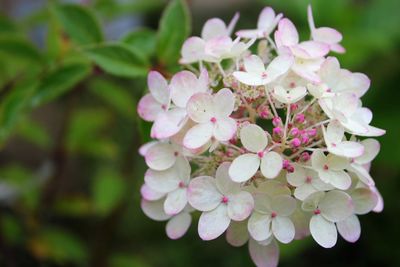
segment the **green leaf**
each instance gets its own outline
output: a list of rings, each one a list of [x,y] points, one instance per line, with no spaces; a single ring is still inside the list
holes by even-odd
[[[31,143],[36,145],[41,148],[46,149],[50,147],[51,145],[51,141],[52,141],[48,133],[44,127],[39,123],[30,118],[22,120],[17,130],[17,134],[23,138]]]
[[[0,15],[0,33],[12,33],[14,34],[18,31],[18,27],[7,17],[1,14]]]
[[[134,99],[130,93],[129,95],[128,89],[121,86],[109,80],[97,78],[93,80],[89,83],[88,87],[91,92],[116,109],[119,113],[132,119],[136,118],[136,114],[135,105]]]
[[[191,29],[191,20],[187,5],[184,0],[172,0],[165,10],[160,21],[159,28],[157,44],[157,52],[159,59],[160,63],[164,65],[173,65],[177,64],[180,54],[181,47],[186,38],[189,36]]]
[[[102,45],[91,47],[84,50],[84,53],[101,68],[106,72],[118,76],[130,78],[141,77],[146,76],[148,69],[148,63],[143,56],[130,50],[123,45],[119,44],[106,44]]]
[[[126,185],[122,179],[115,170],[109,169],[100,169],[97,176],[92,184],[92,193],[94,206],[96,211],[101,215],[106,215],[114,208],[118,205],[124,196],[126,189]]]
[[[44,62],[42,56],[36,48],[28,41],[22,37],[11,34],[5,35],[0,36],[0,51],[8,55],[8,56],[12,56],[23,60],[38,63]]]
[[[76,63],[63,66],[54,70],[45,77],[40,84],[32,100],[32,106],[36,107],[54,100],[71,89],[88,75],[90,71],[90,68],[87,64]]]
[[[58,5],[54,9],[55,14],[59,20],[66,33],[70,36],[72,40],[81,45],[87,44],[100,43],[103,39],[102,33],[99,24],[97,20],[90,10],[81,5],[73,4]]]
[[[24,235],[23,230],[20,224],[22,222],[15,217],[11,215],[5,214],[3,214],[0,221],[1,232],[4,240],[9,244],[14,245],[21,244]]]
[[[154,55],[156,48],[156,32],[150,29],[142,28],[144,29],[139,29],[128,34],[122,38],[122,42],[126,44],[128,48],[134,52],[140,51],[142,53],[148,58],[149,58],[153,55]]]

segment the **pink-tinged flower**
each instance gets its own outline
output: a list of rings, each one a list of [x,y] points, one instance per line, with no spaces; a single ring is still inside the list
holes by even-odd
[[[259,16],[257,25],[257,29],[243,30],[236,32],[236,35],[243,38],[250,38],[248,39],[257,38],[265,38],[265,37],[269,36],[276,26],[281,18],[283,17],[283,14],[279,13],[281,14],[276,15],[273,9],[269,7],[265,7],[261,12]]]
[[[266,194],[257,194],[254,196],[255,200],[255,204],[254,211],[249,219],[248,228],[250,234],[254,240],[259,241],[266,240],[272,236],[273,236],[279,241],[283,243],[288,243],[292,241],[295,235],[295,227],[289,217],[292,215],[296,208],[296,203],[295,199],[288,195],[280,195],[270,196]]]
[[[163,171],[157,171],[150,169],[146,172],[145,177],[145,182],[148,187],[157,192],[166,194],[166,198],[164,204],[164,212],[170,215],[175,215],[179,213],[183,210],[187,203],[187,187],[189,183],[191,170],[189,162],[185,158],[181,157],[176,160],[175,165],[168,169]]]
[[[334,187],[324,182],[318,177],[318,173],[311,169],[303,167],[295,163],[294,168],[294,172],[286,174],[287,180],[289,184],[296,187],[294,191],[294,196],[298,199],[302,201],[306,199],[310,195],[316,192],[321,191],[326,191],[334,189]]]
[[[166,193],[159,192],[155,190],[154,190],[146,184],[143,184],[140,190],[142,198],[148,201],[156,201],[161,199],[165,197],[166,195]]]
[[[350,196],[342,191],[334,190],[326,193],[324,192],[316,192],[303,201],[302,208],[305,211],[313,212],[310,222],[310,231],[313,238],[318,244],[325,248],[331,248],[336,244],[337,238],[337,231],[335,223],[342,221],[346,219],[354,213],[354,205]]]
[[[308,23],[311,31],[311,35],[313,40],[316,41],[329,45],[330,50],[334,52],[341,53],[345,53],[345,49],[342,45],[338,44],[341,42],[342,38],[342,34],[336,30],[332,28],[328,27],[322,27],[316,28],[315,25],[312,12],[312,8],[309,4],[307,13],[308,17]]]
[[[239,14],[237,12],[227,27],[221,19],[217,18],[210,19],[204,24],[202,31],[201,38],[196,36],[188,38],[184,43],[181,50],[181,55],[180,64],[190,64],[201,61],[211,61],[216,60],[206,54],[206,47],[214,47],[213,43],[216,44],[218,39],[225,39],[227,38],[232,41],[230,36],[239,18]]]
[[[363,154],[357,157],[352,159],[349,168],[350,171],[355,173],[360,180],[362,182],[367,185],[372,186],[376,185],[373,179],[369,173],[369,165],[377,155],[380,150],[380,145],[378,141],[374,139],[369,138],[360,142],[362,146],[363,144],[364,150]]]
[[[179,146],[172,144],[168,142],[157,142],[157,143],[148,148],[145,154],[145,160],[148,167],[154,170],[160,171],[165,170],[171,167],[175,164],[177,158],[183,155]]]
[[[142,97],[138,104],[138,113],[140,117],[147,121],[155,121],[160,113],[163,113],[169,109],[170,101],[170,92],[167,81],[165,79],[159,72],[155,71],[150,71],[148,75],[148,85],[150,93],[149,93]]]
[[[322,181],[335,187],[342,190],[347,190],[351,185],[351,178],[348,173],[344,171],[349,165],[349,160],[345,158],[336,156],[332,154],[325,156],[321,150],[317,150],[313,152],[311,157],[312,167],[318,173],[319,177]]]
[[[345,138],[344,134],[345,130],[343,126],[337,121],[333,121],[328,124],[326,131],[324,126],[322,126],[325,143],[329,152],[338,156],[352,158],[358,157],[362,155],[364,151],[364,146],[360,143],[351,141],[347,141],[343,140]]]
[[[360,73],[353,73],[345,69],[341,69],[339,62],[336,57],[328,57],[322,64],[318,72],[318,76],[320,77],[322,86],[327,90],[327,94],[324,96],[333,96],[333,93],[341,93],[345,92],[350,93],[354,93],[358,97],[362,97],[368,90],[370,86],[370,81],[368,77],[364,74]]]
[[[293,57],[288,55],[279,56],[272,60],[266,68],[261,58],[255,55],[251,55],[251,56],[244,58],[244,66],[246,71],[237,71],[233,73],[234,77],[242,83],[253,86],[257,86],[269,84],[287,72],[293,63]]]
[[[217,170],[215,178],[207,176],[201,176],[194,179],[190,182],[188,190],[188,196],[189,202],[194,208],[203,212],[199,221],[198,230],[200,237],[204,240],[211,240],[220,236],[228,227],[231,221],[244,221],[251,213],[254,206],[254,201],[252,195],[248,192],[242,191],[239,184],[231,181],[228,174],[229,163],[223,163]]]
[[[372,120],[372,112],[367,108],[363,108],[358,97],[353,93],[341,93],[332,98],[327,98],[319,99],[319,103],[321,107],[327,116],[331,119],[338,120],[340,123],[349,133],[361,136],[380,136],[385,134],[385,130],[380,129],[369,125]]]
[[[163,209],[164,204],[164,199],[159,200],[155,201],[150,201],[142,199],[141,203],[141,207],[146,216],[156,221],[168,221],[166,225],[166,232],[167,236],[171,239],[178,239],[182,237],[186,233],[190,226],[192,219],[190,213],[194,210],[189,205],[184,208],[182,212],[174,216],[166,214]]]
[[[275,99],[282,103],[287,104],[291,104],[297,102],[306,96],[307,92],[307,88],[300,86],[286,89],[281,86],[275,86],[272,91],[272,94]]]
[[[257,39],[252,39],[246,43],[240,41],[239,37],[234,40],[230,37],[226,36],[215,38],[207,42],[205,46],[205,52],[206,56],[205,61],[219,63],[224,59],[235,58],[239,59],[248,49],[255,41]]]
[[[188,119],[186,109],[187,103],[191,96],[200,92],[208,92],[208,87],[209,79],[207,70],[203,69],[198,79],[192,72],[184,71],[179,72],[172,77],[170,84],[171,98],[176,107],[169,110],[158,115],[157,120],[155,121],[151,130],[151,136],[154,138],[163,139],[171,137],[179,132],[185,125]]]
[[[315,72],[318,71],[323,61],[323,57],[329,53],[329,46],[320,42],[312,41],[307,41],[299,43],[299,36],[297,30],[293,24],[289,19],[285,18],[278,23],[278,29],[275,33],[275,41],[280,55],[281,54],[289,54],[295,56],[295,60],[291,68],[296,74],[312,82],[318,82],[321,80]]]
[[[259,126],[254,124],[250,124],[242,128],[240,132],[240,138],[243,145],[249,152],[239,156],[232,163],[229,170],[229,174],[232,180],[236,182],[245,182],[255,175],[259,168],[261,169],[261,173],[267,178],[272,179],[276,177],[282,169],[283,163],[282,157],[277,152],[271,151],[266,151],[268,140],[267,136],[263,129]]]
[[[219,91],[214,95],[207,93],[199,93],[192,96],[188,102],[187,109],[188,114],[191,119],[198,124],[191,128],[186,134],[184,138],[183,143],[186,148],[193,149],[199,148],[209,142],[213,138],[218,141],[225,142],[230,140],[236,132],[237,125],[235,120],[229,117],[233,111],[235,102],[235,97],[229,89],[225,88]]]
[[[274,267],[278,266],[279,258],[279,248],[277,242],[274,240],[266,244],[262,242],[258,242],[252,239],[250,239],[249,244],[249,250],[250,256],[253,261],[257,267]]]

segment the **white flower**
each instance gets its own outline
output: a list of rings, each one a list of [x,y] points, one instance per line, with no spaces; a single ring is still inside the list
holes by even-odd
[[[329,152],[338,156],[350,158],[354,158],[362,155],[364,151],[364,146],[358,142],[348,141],[344,141],[344,127],[337,121],[333,121],[328,124],[326,131],[324,126],[322,126],[324,138],[327,148]]]
[[[285,104],[289,104],[297,102],[303,98],[307,94],[307,90],[305,87],[299,86],[294,88],[286,89],[281,86],[275,86],[272,92],[273,97],[280,102]]]
[[[351,178],[344,170],[349,164],[348,159],[330,154],[326,157],[321,150],[317,150],[313,152],[311,157],[312,167],[316,172],[317,170],[318,175],[323,182],[330,184],[336,188],[343,190],[348,189],[351,185]]]
[[[351,197],[344,192],[336,190],[326,192],[316,192],[303,201],[302,208],[305,211],[309,211],[314,213],[310,221],[310,232],[315,241],[324,248],[329,248],[335,246],[337,239],[337,231],[335,223],[342,221],[346,219],[353,214],[354,206]]]
[[[156,192],[165,193],[166,197],[164,204],[164,210],[166,214],[173,215],[177,214],[183,210],[187,203],[187,187],[189,183],[191,170],[189,163],[185,158],[181,157],[176,160],[175,165],[168,169],[163,171],[157,171],[149,169],[145,175],[145,181],[146,185]]]
[[[269,36],[276,26],[281,18],[283,17],[283,14],[280,14],[276,15],[273,9],[269,7],[265,7],[261,12],[259,16],[257,25],[257,29],[245,30],[241,30],[237,32],[236,33],[237,36],[244,38],[264,38],[268,36]]]
[[[294,196],[298,199],[302,201],[312,194],[319,191],[325,191],[334,189],[334,187],[328,184],[323,182],[318,176],[317,172],[311,169],[303,167],[297,164],[294,167],[294,172],[287,174],[287,180],[289,184],[296,187],[294,192]]]
[[[191,119],[198,124],[191,128],[186,134],[183,141],[184,146],[190,149],[195,149],[201,147],[214,138],[218,141],[225,142],[232,138],[236,131],[236,121],[229,117],[234,109],[235,97],[229,89],[225,88],[219,91],[214,95],[207,93],[199,93],[192,96],[188,102],[187,109],[188,114]]]
[[[171,102],[170,95],[170,91],[166,80],[159,72],[155,71],[150,71],[147,80],[150,93],[149,93],[142,97],[138,104],[138,113],[140,117],[147,121],[155,121],[160,113],[163,113],[168,110]]]
[[[282,157],[277,152],[271,151],[266,151],[268,143],[268,139],[266,134],[262,128],[255,124],[251,124],[243,127],[240,131],[240,139],[243,145],[250,153],[246,153],[236,158],[232,163],[229,170],[229,174],[232,180],[236,182],[245,182],[255,175],[259,168],[261,169],[261,173],[266,177],[270,179],[274,178],[278,175],[282,168],[283,162]]]
[[[238,221],[245,220],[252,212],[254,204],[254,200],[250,193],[241,190],[240,185],[231,181],[228,174],[229,163],[223,163],[217,170],[215,180],[213,177],[203,176],[195,178],[190,182],[188,192],[189,203],[197,210],[203,211],[199,221],[198,229],[200,237],[204,240],[211,240],[216,238],[222,234],[228,227],[231,220]]]
[[[145,157],[145,161],[148,167],[154,170],[160,171],[165,170],[171,167],[175,164],[177,157],[183,156],[182,149],[178,146],[174,144],[167,142],[156,142],[158,143],[153,143],[150,147],[146,149],[144,156]]]
[[[286,55],[278,56],[265,68],[264,64],[260,57],[255,55],[251,55],[251,56],[244,58],[244,62],[245,72],[241,71],[237,71],[233,73],[234,77],[242,83],[254,86],[265,85],[270,83],[280,76],[284,74],[288,71],[290,67],[293,63],[293,57]]]
[[[339,53],[344,53],[345,49],[339,43],[341,42],[342,38],[342,34],[333,28],[325,27],[316,28],[315,25],[313,17],[311,5],[309,5],[307,14],[308,16],[308,21],[311,32],[312,39],[326,44],[329,45],[330,50]]]
[[[268,239],[272,235],[279,241],[283,243],[288,243],[292,241],[295,235],[295,229],[293,224],[289,217],[296,209],[296,201],[291,196],[285,195],[270,196],[266,194],[258,194],[254,196],[255,198],[255,204],[254,211],[251,216],[248,223],[248,230],[253,239],[260,241]]]

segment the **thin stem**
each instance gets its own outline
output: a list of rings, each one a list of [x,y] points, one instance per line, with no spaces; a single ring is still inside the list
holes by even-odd
[[[311,105],[315,103],[316,99],[317,98],[313,98],[303,109],[295,114],[294,115],[291,120],[292,124],[294,120],[296,116],[296,115],[300,114],[306,111]]]
[[[257,112],[256,112],[252,106],[247,103],[246,99],[242,96],[241,97],[241,98],[249,114],[249,120],[253,123],[257,122],[256,121]]]
[[[266,37],[266,38],[269,43],[270,43],[272,47],[275,51],[279,51],[278,50],[274,42],[269,35]]]
[[[269,91],[266,85],[265,88],[266,94],[269,104],[270,105],[275,117],[278,117],[278,115],[274,105],[269,94]]]
[[[289,121],[291,109],[291,105],[289,103],[287,106],[287,110],[286,119],[284,127],[284,133],[283,142],[281,143],[286,143],[287,133],[287,132]]]
[[[332,119],[328,119],[323,121],[322,121],[315,124],[306,128],[305,130],[308,130],[313,128],[318,127],[325,124],[330,122],[331,120],[332,122]]]
[[[219,61],[218,63],[216,63],[218,68],[221,73],[223,77],[226,77],[226,74],[221,65]]]

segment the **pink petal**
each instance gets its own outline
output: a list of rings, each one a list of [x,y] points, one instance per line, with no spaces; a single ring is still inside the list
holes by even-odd
[[[245,58],[244,59],[244,65],[247,72],[252,73],[261,73],[266,70],[263,62],[259,56],[255,55],[251,55]]]
[[[356,242],[359,238],[361,234],[361,226],[358,217],[355,215],[351,215],[351,216],[344,220],[337,223],[337,229],[340,235],[347,241],[352,243]]]
[[[251,236],[254,240],[261,241],[268,239],[272,234],[271,230],[270,229],[271,221],[271,217],[268,213],[268,215],[259,213],[258,212],[254,212],[250,217],[249,221],[248,222],[248,230]]]
[[[183,212],[171,218],[168,222],[166,226],[166,230],[167,236],[171,239],[175,240],[180,238],[186,233],[190,226],[192,219],[191,215],[185,212]]]
[[[141,146],[140,146],[139,150],[139,154],[144,157],[149,149],[149,148],[158,143],[157,141],[151,141],[147,143],[146,143]]]
[[[166,80],[159,72],[155,71],[150,71],[147,80],[149,89],[153,97],[161,104],[168,106],[169,104],[170,98],[170,94],[167,81]]]
[[[279,248],[275,241],[273,241],[268,245],[264,246],[259,244],[257,241],[250,239],[249,244],[249,250],[251,258],[257,267],[276,267],[278,266],[279,258]]]
[[[281,76],[289,71],[290,67],[292,66],[294,62],[294,58],[290,55],[280,55],[273,59],[267,67],[266,69],[267,75],[266,79],[264,80],[264,84],[270,83],[280,76]]]
[[[181,212],[185,207],[187,203],[187,192],[186,188],[179,188],[169,193],[168,194],[164,203],[164,209],[165,213],[171,215],[175,215]]]
[[[227,36],[228,33],[227,28],[225,24],[221,19],[217,18],[213,18],[208,20],[207,20],[203,27],[202,31],[201,36],[206,41],[211,39],[214,38],[222,36]]]
[[[187,114],[185,109],[179,108],[175,108],[165,112],[161,113],[157,118],[154,123],[151,130],[151,137],[159,139],[163,139],[168,138],[178,133],[185,125],[187,121]]]
[[[274,10],[270,7],[265,7],[261,12],[258,19],[257,26],[258,29],[262,29],[267,30],[265,29],[270,29],[274,22],[275,18],[275,14]]]
[[[249,237],[247,227],[247,221],[238,222],[232,221],[229,226],[226,232],[226,239],[229,244],[235,247],[239,247],[244,245],[249,239]]]
[[[198,228],[198,232],[201,239],[206,241],[215,239],[224,233],[228,227],[230,223],[230,219],[227,212],[227,205],[221,204],[213,210],[202,213],[199,220]]]
[[[176,160],[175,151],[172,145],[168,143],[159,143],[149,148],[145,156],[145,159],[146,163],[151,169],[159,171],[165,170],[169,168],[174,164]]]
[[[139,102],[137,107],[137,111],[140,117],[145,120],[148,121],[154,121],[157,117],[159,114],[164,112],[160,103],[156,101],[154,97],[150,94],[147,94],[141,98]]]
[[[278,34],[279,38],[279,42],[276,40],[278,46],[292,46],[298,44],[299,40],[299,38],[297,30],[294,25],[289,19],[286,18],[282,18],[284,19],[281,19],[278,25],[278,29],[275,33],[276,36]]]
[[[217,122],[214,129],[213,134],[216,140],[223,142],[229,141],[235,134],[237,129],[237,124],[235,120],[231,118],[225,118],[227,119],[223,119],[217,120]]]
[[[234,109],[235,101],[235,96],[230,89],[226,88],[224,88],[220,90],[213,96],[213,104],[215,109],[215,113],[217,117],[221,118],[225,118],[229,116],[230,116]]]
[[[197,93],[202,92],[206,92],[207,88],[204,84],[203,78],[198,80],[195,74],[191,72],[187,71],[181,71],[174,75],[171,80],[170,84],[171,92],[171,97],[176,106],[183,108],[186,108],[187,103],[191,96]]]
[[[197,62],[203,59],[204,55],[205,48],[205,44],[204,40],[198,37],[189,37],[184,43],[181,50],[181,54],[182,58],[180,59],[180,63],[183,64],[189,64]]]
[[[299,44],[298,47],[302,49],[307,53],[309,57],[305,57],[310,59],[323,57],[327,55],[328,54],[330,50],[330,46],[326,44],[320,42],[312,41],[306,41]]]
[[[326,27],[321,27],[316,29],[312,32],[312,36],[314,40],[328,44],[334,44],[339,43],[342,39],[342,34],[336,30],[332,28]]]
[[[249,192],[243,191],[242,192],[236,193],[232,195],[232,194],[228,196],[228,215],[232,220],[237,221],[242,221],[246,219],[251,213],[253,209],[254,205],[254,200],[252,196]]]
[[[165,193],[159,192],[155,190],[154,190],[147,185],[145,184],[143,184],[140,190],[142,198],[148,201],[156,201],[164,197],[165,195]]]
[[[195,93],[189,100],[187,104],[187,112],[190,118],[194,121],[198,123],[204,123],[209,122],[214,115],[215,112],[213,102],[213,97],[208,93]]]
[[[188,200],[191,206],[198,210],[203,211],[210,211],[216,208],[221,202],[222,198],[222,194],[218,190],[216,186],[216,182],[214,178],[206,176],[201,176],[193,179],[190,183],[188,189]]]

